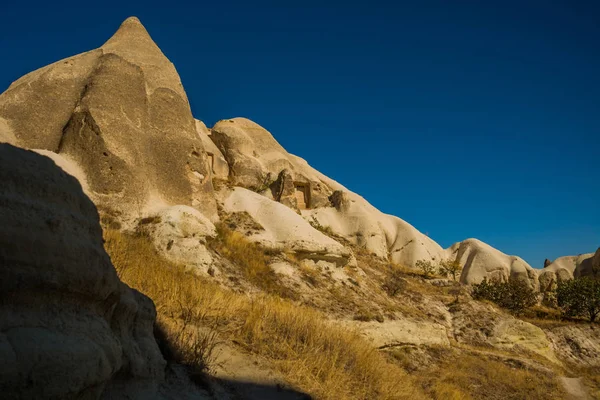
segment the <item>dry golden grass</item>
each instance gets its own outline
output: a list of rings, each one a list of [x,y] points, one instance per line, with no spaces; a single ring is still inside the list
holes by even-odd
[[[318,399],[407,399],[416,400],[426,398],[402,368],[390,362],[356,333],[329,323],[320,312],[272,296],[258,295],[252,298],[242,294],[236,294],[184,271],[182,267],[168,262],[160,256],[146,238],[126,235],[116,231],[106,231],[105,246],[122,280],[152,298],[156,304],[159,321],[181,320],[189,326],[200,325],[218,327],[220,333],[234,339],[251,351],[269,359],[284,375],[288,381],[299,389]],[[194,341],[190,346],[187,335],[180,341],[175,330],[165,329],[165,338],[180,354],[195,351],[190,359],[197,363],[206,363],[210,355],[207,351],[214,342],[204,337],[205,343]],[[252,249],[240,249],[238,239],[233,234],[218,244],[221,251],[227,251],[232,260],[241,260],[248,276],[262,276],[262,264],[251,264]]]
[[[454,399],[459,400],[484,399],[500,400],[509,399],[533,399],[556,400],[564,398],[564,393],[557,379],[558,375],[550,369],[531,369],[509,356],[505,357],[499,351],[497,356],[490,351],[482,352],[464,346],[457,348],[448,348],[432,346],[427,351],[428,357],[420,353],[411,356],[410,348],[392,351],[393,358],[410,371],[420,364],[416,357],[428,359],[428,365],[419,367],[415,372],[422,386],[426,388],[429,395],[436,400]]]
[[[246,280],[265,292],[288,298],[295,298],[294,292],[282,285],[274,271],[269,267],[269,257],[266,251],[258,245],[249,241],[243,234],[233,231],[223,224],[217,224],[217,237],[209,242],[210,247],[214,249],[216,252],[236,265],[242,273]]]
[[[492,400],[529,399],[542,399],[547,400],[564,398],[564,394],[557,380],[549,374],[525,369],[510,367],[502,362],[485,357],[480,357],[464,353],[461,353],[457,358],[441,366],[439,378],[434,382],[432,394],[435,399],[479,399],[484,398]]]

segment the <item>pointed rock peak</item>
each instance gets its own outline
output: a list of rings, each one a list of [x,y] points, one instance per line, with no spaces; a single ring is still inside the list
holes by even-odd
[[[160,50],[154,42],[147,31],[138,18],[133,16],[126,19],[120,26],[116,33],[101,47],[105,50],[112,50],[130,47],[131,48],[142,46],[142,50],[155,52]]]
[[[121,25],[117,31],[101,48],[105,54],[110,53],[117,55],[128,62],[141,68],[144,72],[147,81],[146,83],[151,92],[158,88],[167,88],[177,93],[187,102],[187,97],[183,88],[179,77],[173,65],[167,58],[153,40],[148,32],[137,17],[128,17]]]
[[[140,20],[136,17],[134,16],[130,16],[132,17],[128,17],[121,25],[122,26],[126,24],[131,24],[142,25]]]

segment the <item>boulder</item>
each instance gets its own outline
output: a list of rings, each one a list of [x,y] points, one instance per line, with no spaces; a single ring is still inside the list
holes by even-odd
[[[0,137],[21,147],[49,151],[69,159],[86,175],[89,196],[99,205],[115,210],[117,214],[138,216],[145,209],[148,202],[190,205],[201,210],[212,219],[217,219],[216,207],[208,165],[209,160],[202,141],[197,132],[188,101],[175,67],[164,55],[137,18],[132,17],[126,20],[112,37],[100,48],[62,60],[28,74],[13,83],[0,97]]]
[[[164,378],[165,363],[153,335],[153,326],[156,314],[152,300],[121,283],[104,249],[98,214],[94,205],[83,193],[77,180],[64,172],[50,158],[5,144],[0,144],[0,261],[0,387],[3,399],[101,398],[115,383],[124,388],[144,382],[145,394],[154,393]]]
[[[470,284],[479,283],[484,279],[506,282],[510,279],[516,279],[526,281],[529,286],[535,290],[539,290],[537,271],[521,258],[516,256],[510,256],[503,253],[487,244],[476,239],[469,239],[454,244],[447,250],[448,258],[455,259],[459,261],[463,267],[463,270],[460,279],[461,283]]]

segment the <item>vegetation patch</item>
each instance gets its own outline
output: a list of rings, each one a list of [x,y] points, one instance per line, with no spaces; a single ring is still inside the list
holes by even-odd
[[[565,316],[570,317],[586,317],[590,322],[594,322],[600,313],[600,280],[594,279],[586,277],[559,282],[556,292],[557,305]]]
[[[522,313],[526,309],[531,307],[537,303],[537,294],[525,281],[519,280],[509,280],[509,282],[504,282],[488,281],[485,277],[481,283],[472,285],[473,290],[472,293],[473,298],[477,300],[488,300],[493,302],[500,306],[518,314]]]
[[[417,400],[426,398],[422,391],[415,386],[414,379],[376,350],[356,332],[331,323],[318,311],[294,304],[287,300],[267,295],[248,296],[230,291],[185,271],[183,267],[169,262],[159,255],[147,238],[132,236],[116,231],[106,231],[105,245],[121,279],[126,283],[152,298],[156,305],[159,324],[170,324],[171,329],[163,329],[164,340],[181,355],[193,354],[189,361],[204,370],[209,369],[216,336],[199,335],[196,341],[192,336],[180,335],[185,340],[177,340],[185,320],[187,330],[193,327],[209,327],[223,336],[266,358],[285,376],[286,380],[301,390],[317,399],[406,399]],[[176,325],[171,320],[180,321]],[[229,241],[222,241],[223,246]]]

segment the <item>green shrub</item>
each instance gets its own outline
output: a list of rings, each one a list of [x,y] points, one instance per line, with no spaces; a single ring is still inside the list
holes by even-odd
[[[556,297],[557,303],[564,315],[571,317],[587,317],[592,323],[600,313],[600,281],[586,277],[582,278],[559,282],[556,293]]]
[[[480,284],[474,284],[472,294],[473,298],[477,300],[488,300],[493,302],[500,306],[518,314],[527,308],[537,304],[537,294],[525,281],[519,280],[509,280],[509,282],[503,282],[489,281],[485,278]]]
[[[462,266],[458,260],[441,260],[438,270],[440,275],[448,277],[449,275],[455,282],[459,278],[462,271]]]

